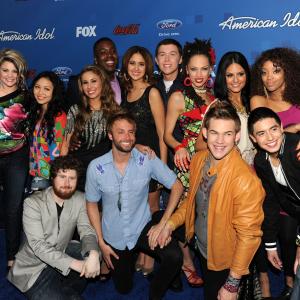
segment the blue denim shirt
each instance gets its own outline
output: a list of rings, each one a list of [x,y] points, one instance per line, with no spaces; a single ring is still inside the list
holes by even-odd
[[[104,240],[110,244],[115,248],[121,250],[134,248],[141,232],[146,224],[150,221],[151,217],[148,201],[149,183],[151,178],[155,179],[166,187],[170,189],[176,180],[176,176],[159,158],[151,159],[137,150],[133,149],[123,177],[113,163],[112,151],[92,161],[89,165],[87,172],[87,176],[85,189],[87,202],[95,202],[102,201],[102,230]]]

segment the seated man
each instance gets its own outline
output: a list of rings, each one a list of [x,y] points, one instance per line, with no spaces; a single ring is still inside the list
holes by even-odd
[[[152,256],[159,257],[160,261],[160,267],[151,282],[149,299],[154,300],[162,298],[171,283],[173,284],[175,277],[180,272],[182,263],[182,254],[175,239],[164,249],[157,247],[153,250],[149,248],[147,233],[153,224],[158,222],[160,212],[154,214],[152,221],[148,200],[149,179],[153,178],[171,190],[171,197],[179,198],[182,188],[174,173],[160,160],[156,157],[152,160],[134,148],[135,142],[136,123],[130,114],[120,112],[108,120],[107,131],[112,144],[112,150],[106,154],[92,161],[87,170],[86,192],[87,208],[90,220],[97,232],[100,248],[107,264],[112,270],[112,278],[116,288],[121,293],[128,293],[132,289],[135,251],[142,251]],[[100,218],[97,203],[100,199],[102,203],[102,221]]]
[[[29,198],[25,199],[23,217],[23,226],[26,238],[25,242],[17,254],[15,261],[8,275],[8,280],[24,293],[28,299],[49,300],[56,300],[83,299],[80,295],[86,284],[85,278],[98,276],[100,271],[99,260],[99,249],[95,232],[90,224],[86,211],[86,205],[83,193],[76,191],[77,180],[81,166],[77,160],[67,156],[55,158],[51,167],[51,177],[53,186],[43,191],[32,194]],[[81,243],[75,241],[70,243],[76,226],[80,237]]]
[[[294,262],[296,254],[296,246],[295,241],[300,218],[300,162],[297,157],[297,150],[300,140],[299,134],[284,132],[279,116],[269,108],[261,107],[252,111],[248,120],[248,125],[250,136],[260,149],[256,155],[254,163],[257,174],[261,179],[266,192],[266,198],[264,202],[264,211],[265,217],[263,225],[263,237],[269,260],[276,269],[284,269],[286,280],[286,287],[282,294],[283,299],[288,299],[292,292],[294,273]],[[277,251],[277,238],[281,246],[281,261]]]
[[[250,263],[261,241],[261,224],[263,220],[262,204],[265,194],[260,181],[252,170],[242,158],[235,145],[239,139],[240,131],[240,120],[234,108],[229,103],[217,101],[208,111],[204,120],[203,134],[207,141],[208,149],[196,153],[191,160],[190,171],[190,187],[187,197],[182,204],[166,223],[157,240],[161,247],[168,243],[171,233],[179,226],[185,222],[187,240],[189,240],[196,234],[197,239],[196,243],[200,253],[200,259],[204,281],[204,296],[206,300],[232,300],[237,298],[237,293],[241,276],[247,274]]]

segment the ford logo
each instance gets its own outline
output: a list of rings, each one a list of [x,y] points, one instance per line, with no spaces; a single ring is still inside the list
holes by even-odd
[[[72,74],[72,69],[68,67],[56,67],[51,70],[54,72],[59,76],[68,76]]]
[[[158,22],[157,23],[156,25],[158,29],[175,29],[181,26],[182,25],[182,21],[181,21],[177,19],[165,19],[167,20],[162,20]]]

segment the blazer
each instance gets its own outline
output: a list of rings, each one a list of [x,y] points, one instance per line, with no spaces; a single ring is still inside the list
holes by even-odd
[[[297,158],[297,153],[296,149],[300,139],[299,134],[286,132],[278,154],[281,164],[283,173],[288,186],[287,189],[289,193],[283,191],[278,183],[277,183],[270,164],[268,155],[265,150],[260,149],[256,155],[254,161],[254,166],[258,176],[259,176],[266,192],[266,196],[263,207],[265,216],[262,229],[263,229],[263,237],[266,249],[276,248],[276,241],[278,236],[280,211],[282,209],[300,223],[300,162]]]
[[[83,193],[76,191],[71,198],[64,201],[64,206],[58,223],[57,207],[53,197],[53,189],[50,187],[43,191],[35,193],[25,200],[24,204],[23,219],[23,227],[26,237],[24,242],[16,256],[15,261],[8,275],[7,279],[24,293],[35,283],[43,269],[49,265],[65,276],[70,272],[70,265],[73,258],[66,254],[65,251],[74,233],[75,228],[77,227],[81,243],[81,253],[83,257],[91,250],[99,251],[99,248],[95,232],[89,221],[86,210],[86,205]]]

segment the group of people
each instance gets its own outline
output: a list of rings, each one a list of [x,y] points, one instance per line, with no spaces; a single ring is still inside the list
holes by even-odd
[[[297,235],[300,218],[300,153],[300,100],[298,96],[300,92],[300,52],[287,48],[275,48],[261,52],[251,69],[243,54],[235,51],[225,53],[219,61],[214,82],[211,76],[217,58],[210,40],[196,39],[183,45],[173,39],[160,40],[155,51],[155,61],[160,72],[159,76],[154,76],[154,63],[150,52],[142,46],[131,46],[123,55],[120,73],[116,74],[118,55],[115,43],[105,36],[94,43],[94,64],[84,67],[80,74],[71,77],[65,94],[63,84],[55,73],[48,71],[42,72],[34,78],[30,89],[26,89],[26,62],[18,51],[6,48],[0,52],[0,167],[5,213],[8,280],[23,292],[28,299],[80,299],[88,278],[100,276],[101,282],[112,278],[117,292],[127,294],[132,289],[134,271],[140,272],[150,280],[149,294],[144,297],[153,300],[163,299],[166,290],[182,291],[180,271],[184,273],[190,286],[203,287],[205,300],[226,300],[237,299],[243,276],[248,274],[250,263],[258,270],[263,299],[271,299],[268,271],[268,261],[277,269],[284,270],[286,286],[279,299],[297,299],[294,277],[300,278],[300,234]],[[199,258],[203,278],[198,274],[194,263],[195,257]]]

